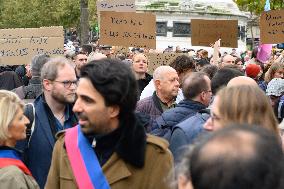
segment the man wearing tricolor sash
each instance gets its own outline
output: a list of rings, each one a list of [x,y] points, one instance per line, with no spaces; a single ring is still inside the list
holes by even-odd
[[[81,76],[77,90],[77,99],[72,110],[77,113],[79,118],[79,124],[75,127],[58,134],[58,139],[54,148],[51,166],[45,188],[50,189],[71,189],[75,188],[84,189],[123,189],[128,188],[143,189],[169,189],[166,179],[173,166],[173,162],[172,155],[168,149],[168,144],[165,140],[146,134],[143,126],[147,123],[138,119],[134,112],[136,105],[137,95],[136,91],[137,87],[135,78],[129,67],[117,60],[105,59],[91,62],[82,67],[81,72]]]

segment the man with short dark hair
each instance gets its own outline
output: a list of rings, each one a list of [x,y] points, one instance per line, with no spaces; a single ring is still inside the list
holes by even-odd
[[[222,68],[216,72],[216,73],[213,77],[211,81],[212,92],[214,96],[218,91],[218,90],[227,85],[227,84],[231,79],[235,77],[241,76],[245,75],[240,71],[236,69],[230,68],[225,67],[227,68]]]
[[[182,88],[183,94],[185,99],[180,102],[176,107],[166,111],[159,117],[156,120],[156,121],[152,127],[156,129],[152,133],[159,136],[163,137],[169,140],[170,135],[172,130],[175,125],[188,118],[192,116],[197,112],[208,107],[211,99],[212,94],[211,89],[211,82],[209,78],[205,73],[199,72],[195,72],[188,76],[184,81]]]
[[[283,189],[283,154],[279,139],[275,134],[263,128],[250,125],[236,125],[236,126],[226,128],[216,132],[210,137],[196,146],[190,156],[190,167],[189,165],[190,178],[194,189],[267,189]]]
[[[203,58],[196,61],[196,71],[201,71],[201,69],[207,65],[210,65],[210,62],[207,60],[209,59]]]
[[[75,72],[78,79],[80,76],[80,71],[81,67],[87,63],[87,59],[88,57],[86,53],[87,52],[80,51],[76,53],[73,58],[73,61],[75,65]]]
[[[172,156],[168,149],[168,144],[163,140],[157,137],[146,135],[145,131],[141,123],[136,117],[134,111],[135,111],[137,96],[137,84],[134,75],[129,67],[120,61],[109,59],[104,59],[91,62],[82,67],[81,72],[81,76],[77,90],[77,99],[72,110],[77,113],[79,118],[79,125],[60,134],[54,149],[52,164],[49,173],[46,189],[65,189],[86,188],[113,189],[130,188],[165,189],[169,188],[165,180],[169,172],[172,168]]]
[[[91,44],[84,44],[83,46],[82,44],[81,51],[82,52],[83,52],[88,56],[93,52],[93,48]]]

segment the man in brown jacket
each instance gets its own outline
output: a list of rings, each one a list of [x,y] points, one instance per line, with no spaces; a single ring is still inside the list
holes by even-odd
[[[143,126],[142,120],[137,119],[134,112],[137,98],[137,89],[135,78],[130,69],[120,61],[108,59],[103,59],[95,62],[91,62],[81,68],[81,78],[77,90],[77,99],[72,110],[77,113],[79,118],[79,124],[77,127],[83,134],[95,153],[99,164],[108,184],[111,189],[125,189],[129,188],[142,189],[165,189],[169,188],[166,179],[173,166],[173,162],[172,155],[168,149],[168,143],[163,139],[150,135],[146,135]],[[80,188],[80,180],[77,175],[82,173],[74,173],[73,160],[68,150],[67,135],[70,130],[63,133],[58,134],[58,140],[54,148],[52,162],[45,189],[67,189]],[[93,169],[86,166],[89,171]]]

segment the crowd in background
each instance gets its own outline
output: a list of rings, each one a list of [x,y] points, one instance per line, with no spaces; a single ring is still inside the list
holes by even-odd
[[[79,181],[70,176],[70,171],[63,172],[58,166],[66,166],[60,164],[62,139],[62,130],[73,128],[77,123],[84,125],[87,120],[94,125],[112,125],[114,117],[119,121],[118,128],[111,132],[105,130],[97,131],[111,136],[87,135],[89,142],[93,145],[93,137],[97,138],[94,148],[111,188],[163,188],[196,189],[255,188],[272,189],[283,188],[284,170],[283,162],[284,98],[284,50],[274,48],[266,62],[262,62],[257,59],[258,48],[237,53],[236,49],[221,54],[217,42],[212,47],[214,52],[211,56],[206,49],[181,49],[170,46],[161,53],[181,53],[174,60],[165,65],[158,66],[152,74],[148,72],[150,61],[146,54],[158,52],[154,50],[139,48],[121,48],[103,45],[99,45],[99,41],[95,39],[88,44],[80,45],[69,40],[64,44],[64,57],[56,58],[43,54],[35,56],[28,65],[0,66],[0,152],[12,151],[15,159],[20,160],[21,166],[20,172],[14,168],[5,170],[0,162],[0,185],[5,184],[6,188],[51,188],[78,187]],[[106,171],[108,162],[112,160],[114,152],[125,162],[133,174],[126,183],[119,184],[109,179],[116,168]],[[94,102],[86,94],[94,95],[98,107],[89,110],[87,105]],[[126,131],[120,124],[122,123],[137,130]],[[14,176],[23,180],[15,182],[8,179]],[[105,112],[102,106],[114,108]],[[21,125],[21,131],[17,131],[16,124]],[[151,143],[151,148],[140,143]],[[142,160],[134,152],[146,158]],[[74,187],[67,179],[73,179]],[[34,104],[29,107],[22,102]],[[175,174],[171,174],[175,165]],[[154,155],[160,162],[156,163]],[[132,76],[136,83],[132,84]],[[133,143],[134,147],[126,143]],[[125,139],[119,136],[130,137]],[[28,129],[23,129],[26,124]],[[138,129],[143,126],[143,131]],[[18,152],[19,148],[23,155]],[[65,175],[67,180],[62,179]]]

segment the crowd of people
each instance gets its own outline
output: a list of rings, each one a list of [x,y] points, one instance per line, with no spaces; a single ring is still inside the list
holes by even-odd
[[[231,52],[220,54],[220,47],[213,45],[214,51],[212,57],[204,48],[197,51],[192,49],[184,50],[168,48],[164,52],[180,53],[174,60],[156,68],[153,73],[148,73],[148,67],[151,63],[146,54],[152,50],[137,48],[118,53],[112,46],[99,46],[96,42],[84,45],[79,48],[73,48],[70,42],[64,46],[65,56],[53,57],[43,54],[35,55],[29,65],[11,66],[1,66],[0,82],[0,188],[35,188],[58,189],[86,188],[109,189],[131,188],[160,189],[224,189],[228,188],[249,189],[280,189],[284,187],[283,133],[284,129],[284,51],[272,51],[270,57],[265,63],[257,59],[258,50],[237,53],[234,48]]]

